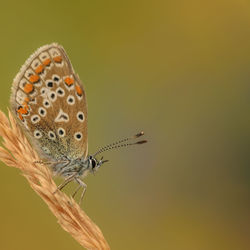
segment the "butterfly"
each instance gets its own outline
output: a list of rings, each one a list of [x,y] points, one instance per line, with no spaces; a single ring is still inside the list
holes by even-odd
[[[103,159],[97,160],[96,156],[105,151],[116,148],[145,143],[146,139],[128,144],[129,140],[137,138],[145,134],[141,132],[135,135],[105,146],[101,148],[93,155],[88,155],[87,109],[87,105],[85,89],[79,77],[75,72],[71,63],[63,47],[53,42],[52,44],[43,46],[35,51],[26,61],[15,78],[12,85],[10,102],[12,111],[17,120],[19,125],[31,144],[35,149],[42,160],[37,162],[49,165],[55,175],[61,176],[65,179],[63,183],[57,187],[60,190],[73,180],[79,184],[72,196],[74,197],[81,187],[83,189],[80,200],[81,204],[87,186],[82,179],[90,172],[94,173],[99,169],[101,165],[108,161]]]

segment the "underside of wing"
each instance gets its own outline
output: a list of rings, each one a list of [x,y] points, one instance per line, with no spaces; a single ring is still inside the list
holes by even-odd
[[[71,63],[66,53],[62,47],[57,44],[46,45],[38,49],[24,64],[14,80],[12,87],[11,102],[11,109],[27,136],[42,158],[56,159],[86,157],[88,149],[87,128],[87,106],[84,88],[79,78],[75,73]]]

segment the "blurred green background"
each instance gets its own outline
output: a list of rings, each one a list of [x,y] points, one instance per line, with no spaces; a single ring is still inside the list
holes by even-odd
[[[61,1],[2,1],[0,9],[0,31],[1,76],[0,109],[7,112],[12,81],[22,64],[37,47],[56,41],[63,45],[86,87],[89,113],[89,151],[93,153],[98,147],[144,129],[149,144],[106,153],[104,157],[111,160],[95,175],[84,179],[88,185],[83,208],[102,230],[112,249],[159,249],[182,250],[249,249],[250,245],[250,168],[249,164],[250,128],[250,2],[245,0],[175,1],[160,0],[156,1]],[[47,207],[31,189],[18,170],[7,167],[1,163],[0,245],[2,249],[12,250],[17,249],[33,250],[48,249],[82,249],[74,239],[62,230]],[[65,191],[71,193],[72,186]]]

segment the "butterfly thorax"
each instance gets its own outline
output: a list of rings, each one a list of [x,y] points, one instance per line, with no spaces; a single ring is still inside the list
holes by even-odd
[[[89,173],[90,163],[89,158],[85,159],[83,156],[82,158],[72,159],[65,160],[56,162],[52,164],[52,170],[55,175],[60,175],[64,177],[72,176],[72,175],[76,174],[76,176],[80,176],[84,177]]]

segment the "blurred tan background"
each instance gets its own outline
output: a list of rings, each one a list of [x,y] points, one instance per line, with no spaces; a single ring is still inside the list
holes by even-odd
[[[1,1],[0,14],[0,32],[1,76],[0,109],[7,112],[12,81],[21,66],[31,53],[40,46],[55,41],[63,45],[86,87],[89,113],[89,151],[93,153],[98,147],[144,129],[149,144],[106,153],[104,157],[111,160],[95,175],[84,179],[88,185],[83,208],[102,230],[112,249],[123,250],[128,249],[213,250],[217,249],[238,250],[249,249],[250,243],[250,165],[249,148],[250,142],[250,2],[245,0],[175,1],[84,1],[46,1]],[[9,250],[72,249],[82,249],[67,233],[62,230],[44,203],[31,189],[18,170],[7,167],[1,163],[0,168],[1,181],[0,186],[1,201],[0,212],[0,248]],[[70,194],[73,186],[65,191]]]

